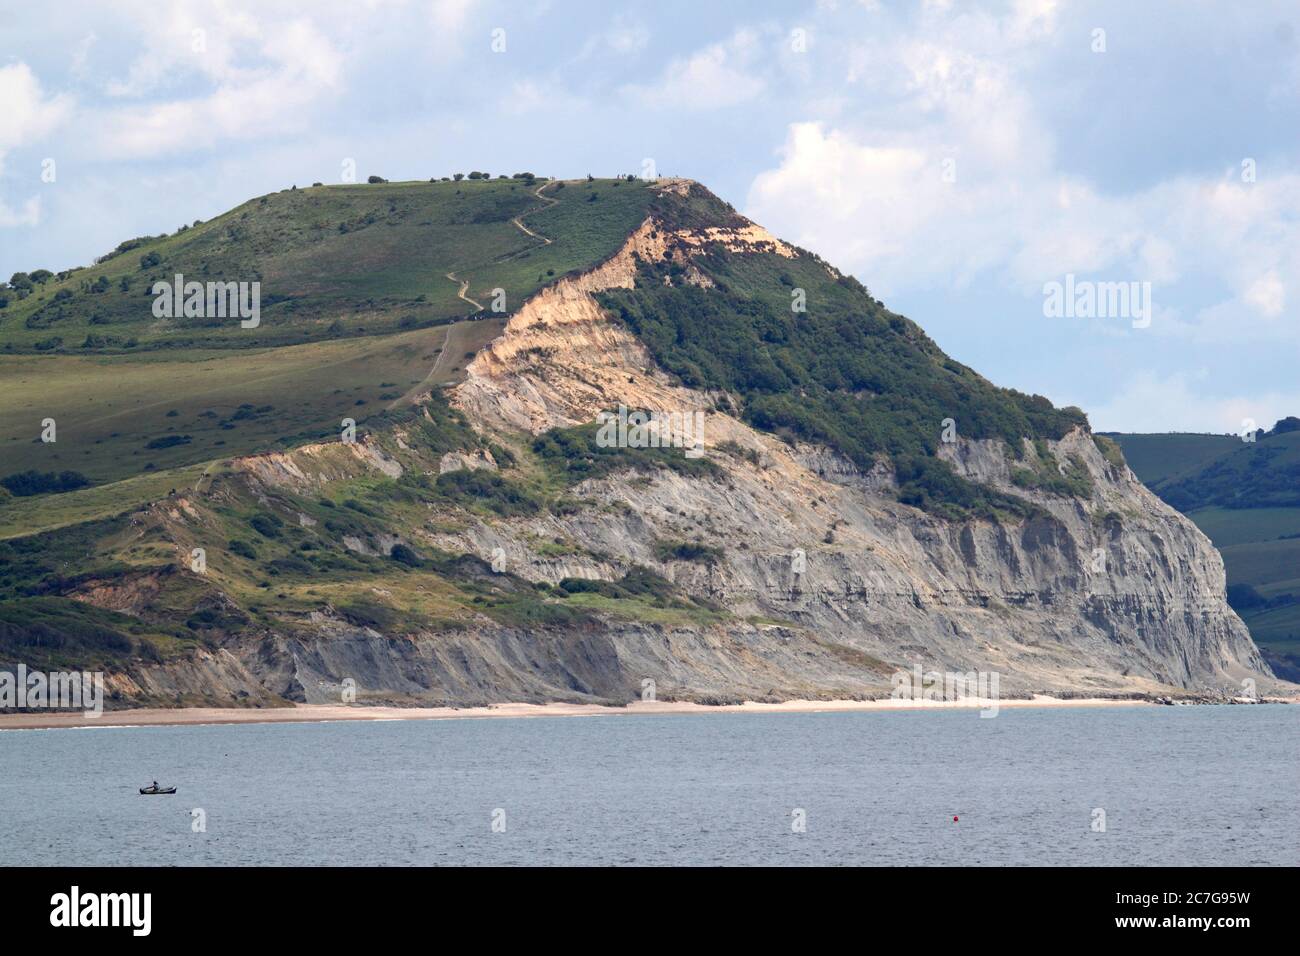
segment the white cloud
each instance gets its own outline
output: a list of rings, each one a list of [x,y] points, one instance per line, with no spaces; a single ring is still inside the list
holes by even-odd
[[[478,0],[433,0],[429,5],[429,13],[431,28],[430,46],[433,52],[445,59],[456,59],[462,54],[467,24],[474,9],[478,4]],[[485,34],[482,39],[485,49],[489,43],[490,35]]]
[[[630,85],[623,91],[647,107],[686,110],[713,109],[734,106],[756,97],[765,89],[766,83],[753,69],[761,50],[759,34],[755,30],[741,29],[726,41],[710,45],[685,58],[672,61],[657,82],[651,85]]]
[[[1285,287],[1277,273],[1271,271],[1251,284],[1245,293],[1245,300],[1266,317],[1272,318],[1281,314],[1285,303]]]
[[[65,95],[48,96],[43,92],[39,81],[26,63],[18,62],[0,67],[0,103],[4,103],[5,119],[0,125],[0,171],[3,171],[4,154],[15,148],[30,145],[46,136],[69,116],[73,104],[71,98]]]
[[[31,197],[23,202],[21,209],[13,209],[0,198],[0,228],[6,228],[18,226],[35,226],[39,224],[41,208],[39,197]]]
[[[1106,402],[1093,404],[1088,410],[1092,427],[1097,431],[1241,433],[1244,422],[1250,421],[1259,427],[1270,428],[1278,420],[1300,409],[1300,391],[1287,392],[1270,390],[1248,396],[1225,391],[1202,369],[1193,373],[1179,373],[1163,377],[1149,373],[1140,374],[1130,380]]]
[[[1242,183],[1235,167],[1209,177],[1183,176],[1116,195],[1061,169],[1056,153],[1078,144],[1056,143],[1025,81],[1028,66],[1053,40],[1055,3],[1025,0],[1002,20],[981,13],[942,18],[924,14],[911,33],[861,44],[847,62],[847,79],[873,107],[864,117],[840,114],[834,124],[792,122],[776,165],[754,177],[745,212],[763,224],[855,272],[881,293],[963,286],[985,274],[1027,298],[1040,296],[1043,283],[1072,272],[1108,281],[1151,281],[1168,317],[1181,283],[1199,283],[1200,302],[1165,331],[1203,340],[1241,339],[1243,322],[1252,334],[1281,335],[1300,345],[1300,323],[1274,322],[1296,306],[1286,290],[1300,282],[1300,169],[1278,172],[1253,184]]]
[[[96,115],[89,123],[98,150],[108,158],[154,157],[162,154],[207,148],[224,139],[241,139],[303,127],[308,118],[306,110],[339,87],[345,60],[337,45],[311,21],[301,18],[278,22],[257,20],[250,14],[220,6],[220,15],[207,20],[187,18],[176,11],[131,68],[127,80],[111,84],[111,94],[136,97],[156,90],[180,73],[197,73],[214,85],[205,95],[122,106]]]
[[[4,171],[6,154],[14,149],[31,146],[51,133],[72,114],[73,100],[67,95],[50,96],[44,93],[38,80],[26,63],[18,62],[0,68],[0,103],[4,103],[6,114],[4,122],[0,124],[0,174]],[[24,226],[34,227],[40,223],[41,207],[39,196],[25,198],[16,208],[0,196],[0,229]]]

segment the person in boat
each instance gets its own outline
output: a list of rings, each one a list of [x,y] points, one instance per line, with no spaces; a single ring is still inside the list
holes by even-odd
[[[158,783],[155,779],[152,783],[152,789],[158,789]]]

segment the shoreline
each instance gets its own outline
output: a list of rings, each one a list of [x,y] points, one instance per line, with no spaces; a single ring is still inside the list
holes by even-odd
[[[108,711],[97,717],[78,712],[36,712],[0,714],[0,732],[12,730],[110,728],[331,722],[338,721],[381,721],[628,716],[659,716],[726,713],[773,714],[888,712],[947,710],[973,711],[1034,708],[1073,708],[1146,707],[1167,706],[1167,698],[1063,698],[1037,693],[1027,698],[998,699],[967,698],[959,701],[891,699],[858,700],[846,699],[820,700],[797,699],[773,703],[748,701],[738,704],[713,705],[682,701],[633,701],[623,706],[557,702],[538,704],[511,702],[471,707],[405,707],[357,704],[297,704],[280,708],[136,708]],[[1237,699],[1237,704],[1300,704],[1300,698],[1277,697],[1254,700]],[[1177,706],[1233,705],[1227,701],[1178,701]]]
[[[531,704],[506,703],[475,707],[407,707],[331,704],[301,704],[280,708],[142,708],[108,711],[97,717],[64,712],[0,714],[0,731],[33,729],[124,728],[128,727],[370,721],[619,716],[657,716],[691,714],[739,713],[761,714],[810,713],[894,712],[918,710],[964,710],[1042,708],[1152,707],[1161,705],[1151,699],[1090,698],[1062,698],[1036,694],[1028,699],[969,699],[958,701],[926,700],[793,700],[777,703],[705,704],[670,701],[635,701],[621,707],[596,704],[566,703]]]

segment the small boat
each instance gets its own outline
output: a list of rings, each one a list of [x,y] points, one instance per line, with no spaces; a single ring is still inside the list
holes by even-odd
[[[149,786],[138,789],[141,795],[168,795],[175,794],[177,790],[176,786],[168,787]]]

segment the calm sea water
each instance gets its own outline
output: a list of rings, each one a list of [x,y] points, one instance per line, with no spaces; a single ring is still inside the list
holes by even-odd
[[[755,715],[728,714],[137,728],[0,732],[0,864],[327,864],[960,864],[1300,864],[1300,706],[1223,707],[1003,710],[996,719],[980,719],[974,711]],[[142,797],[136,789],[154,779],[180,786],[174,797]],[[1105,810],[1106,833],[1091,830],[1095,807]],[[193,808],[204,811],[207,832],[193,832]],[[802,809],[807,831],[793,832],[794,810]],[[505,832],[492,831],[493,812],[504,811]]]

